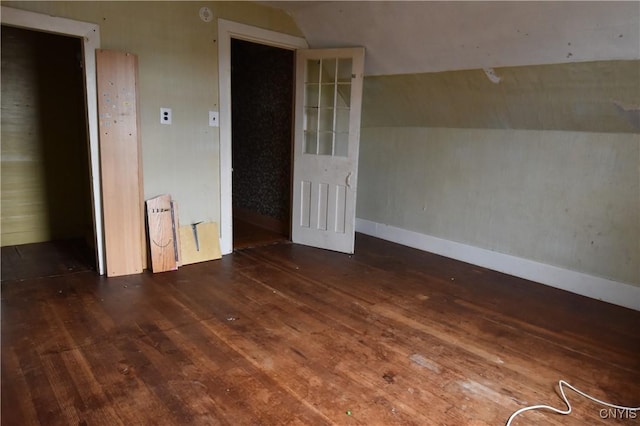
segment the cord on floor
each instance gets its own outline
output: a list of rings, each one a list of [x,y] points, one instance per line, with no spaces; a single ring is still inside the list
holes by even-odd
[[[515,417],[527,411],[533,410],[544,409],[552,411],[558,414],[567,415],[572,412],[572,407],[565,393],[563,386],[565,386],[582,396],[601,405],[611,408],[631,413],[635,416],[637,411],[640,411],[640,407],[628,407],[617,405],[602,401],[583,392],[563,380],[559,380],[559,387],[563,402],[567,405],[567,409],[563,410],[546,405],[534,405],[522,408],[516,411],[511,415],[506,423],[506,426],[510,426]]]

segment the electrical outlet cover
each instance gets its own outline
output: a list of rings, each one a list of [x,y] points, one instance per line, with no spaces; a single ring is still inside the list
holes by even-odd
[[[161,124],[171,125],[172,123],[172,112],[171,108],[167,108],[163,107],[160,110],[160,120]]]

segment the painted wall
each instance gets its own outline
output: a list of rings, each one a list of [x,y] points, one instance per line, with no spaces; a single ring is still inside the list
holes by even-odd
[[[220,214],[219,160],[219,130],[208,126],[208,110],[218,110],[217,43],[217,19],[222,18],[298,36],[301,35],[292,19],[282,11],[248,2],[48,2],[20,2],[6,1],[2,5],[98,24],[101,32],[101,47],[131,52],[139,56],[140,107],[145,199],[168,192],[179,203],[180,222],[212,221],[219,222]],[[173,112],[173,124],[169,126],[160,124],[160,107],[171,107]],[[203,6],[209,7],[214,16],[211,22],[203,22],[199,17],[199,9]]]
[[[359,218],[612,280],[640,286],[640,61],[603,61],[577,64],[559,64],[495,69],[499,82],[492,82],[482,70],[367,77],[365,81],[357,214]]]
[[[362,133],[357,217],[364,219],[593,275],[640,286],[640,180],[638,167],[640,156],[640,137],[636,134],[627,134],[518,130],[368,127]]]
[[[483,69],[444,72],[365,77],[363,103],[363,127],[432,127],[561,130],[620,133],[640,133],[640,60],[605,61],[499,68],[493,69],[492,82]]]

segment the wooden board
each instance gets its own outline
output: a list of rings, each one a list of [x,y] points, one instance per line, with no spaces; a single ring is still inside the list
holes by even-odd
[[[147,221],[149,240],[149,245],[151,264],[151,268],[154,273],[159,272],[163,272],[177,269],[175,237],[173,223],[172,201],[170,195],[162,195],[146,201],[147,213]]]
[[[142,169],[137,107],[137,57],[133,54],[107,50],[96,50],[101,167],[106,270],[108,276],[115,276],[141,273],[146,263],[144,221],[144,209],[142,185]]]
[[[179,226],[179,238],[181,246],[181,263],[184,265],[211,260],[220,259],[221,255],[218,230],[218,225],[214,222],[202,223],[196,225],[199,247],[196,247],[196,242],[192,225]]]
[[[176,202],[172,200],[171,203],[172,222],[174,238],[175,238],[174,243],[176,258],[176,264],[178,268],[182,265],[181,260],[181,250],[179,228],[179,221],[178,206]]]

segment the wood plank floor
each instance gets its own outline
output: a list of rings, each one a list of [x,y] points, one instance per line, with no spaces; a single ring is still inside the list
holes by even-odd
[[[240,251],[216,261],[182,267],[178,271],[107,279],[86,271],[32,279],[2,281],[1,416],[5,425],[502,425],[516,408],[542,403],[563,407],[556,392],[559,378],[599,398],[623,405],[640,405],[640,313],[358,234],[355,255],[351,256],[284,243]],[[601,418],[599,406],[568,392],[575,410],[570,417],[531,411],[517,418],[513,424],[584,425],[638,424],[640,420]]]
[[[27,279],[66,274],[91,270],[95,271],[95,261],[91,250],[84,241],[75,239],[69,240],[58,240],[40,243],[1,247],[1,275],[3,281]]]
[[[233,225],[233,244],[234,250],[241,250],[249,248],[253,248],[266,245],[281,243],[289,241],[288,236],[263,228],[247,221],[234,218]]]

